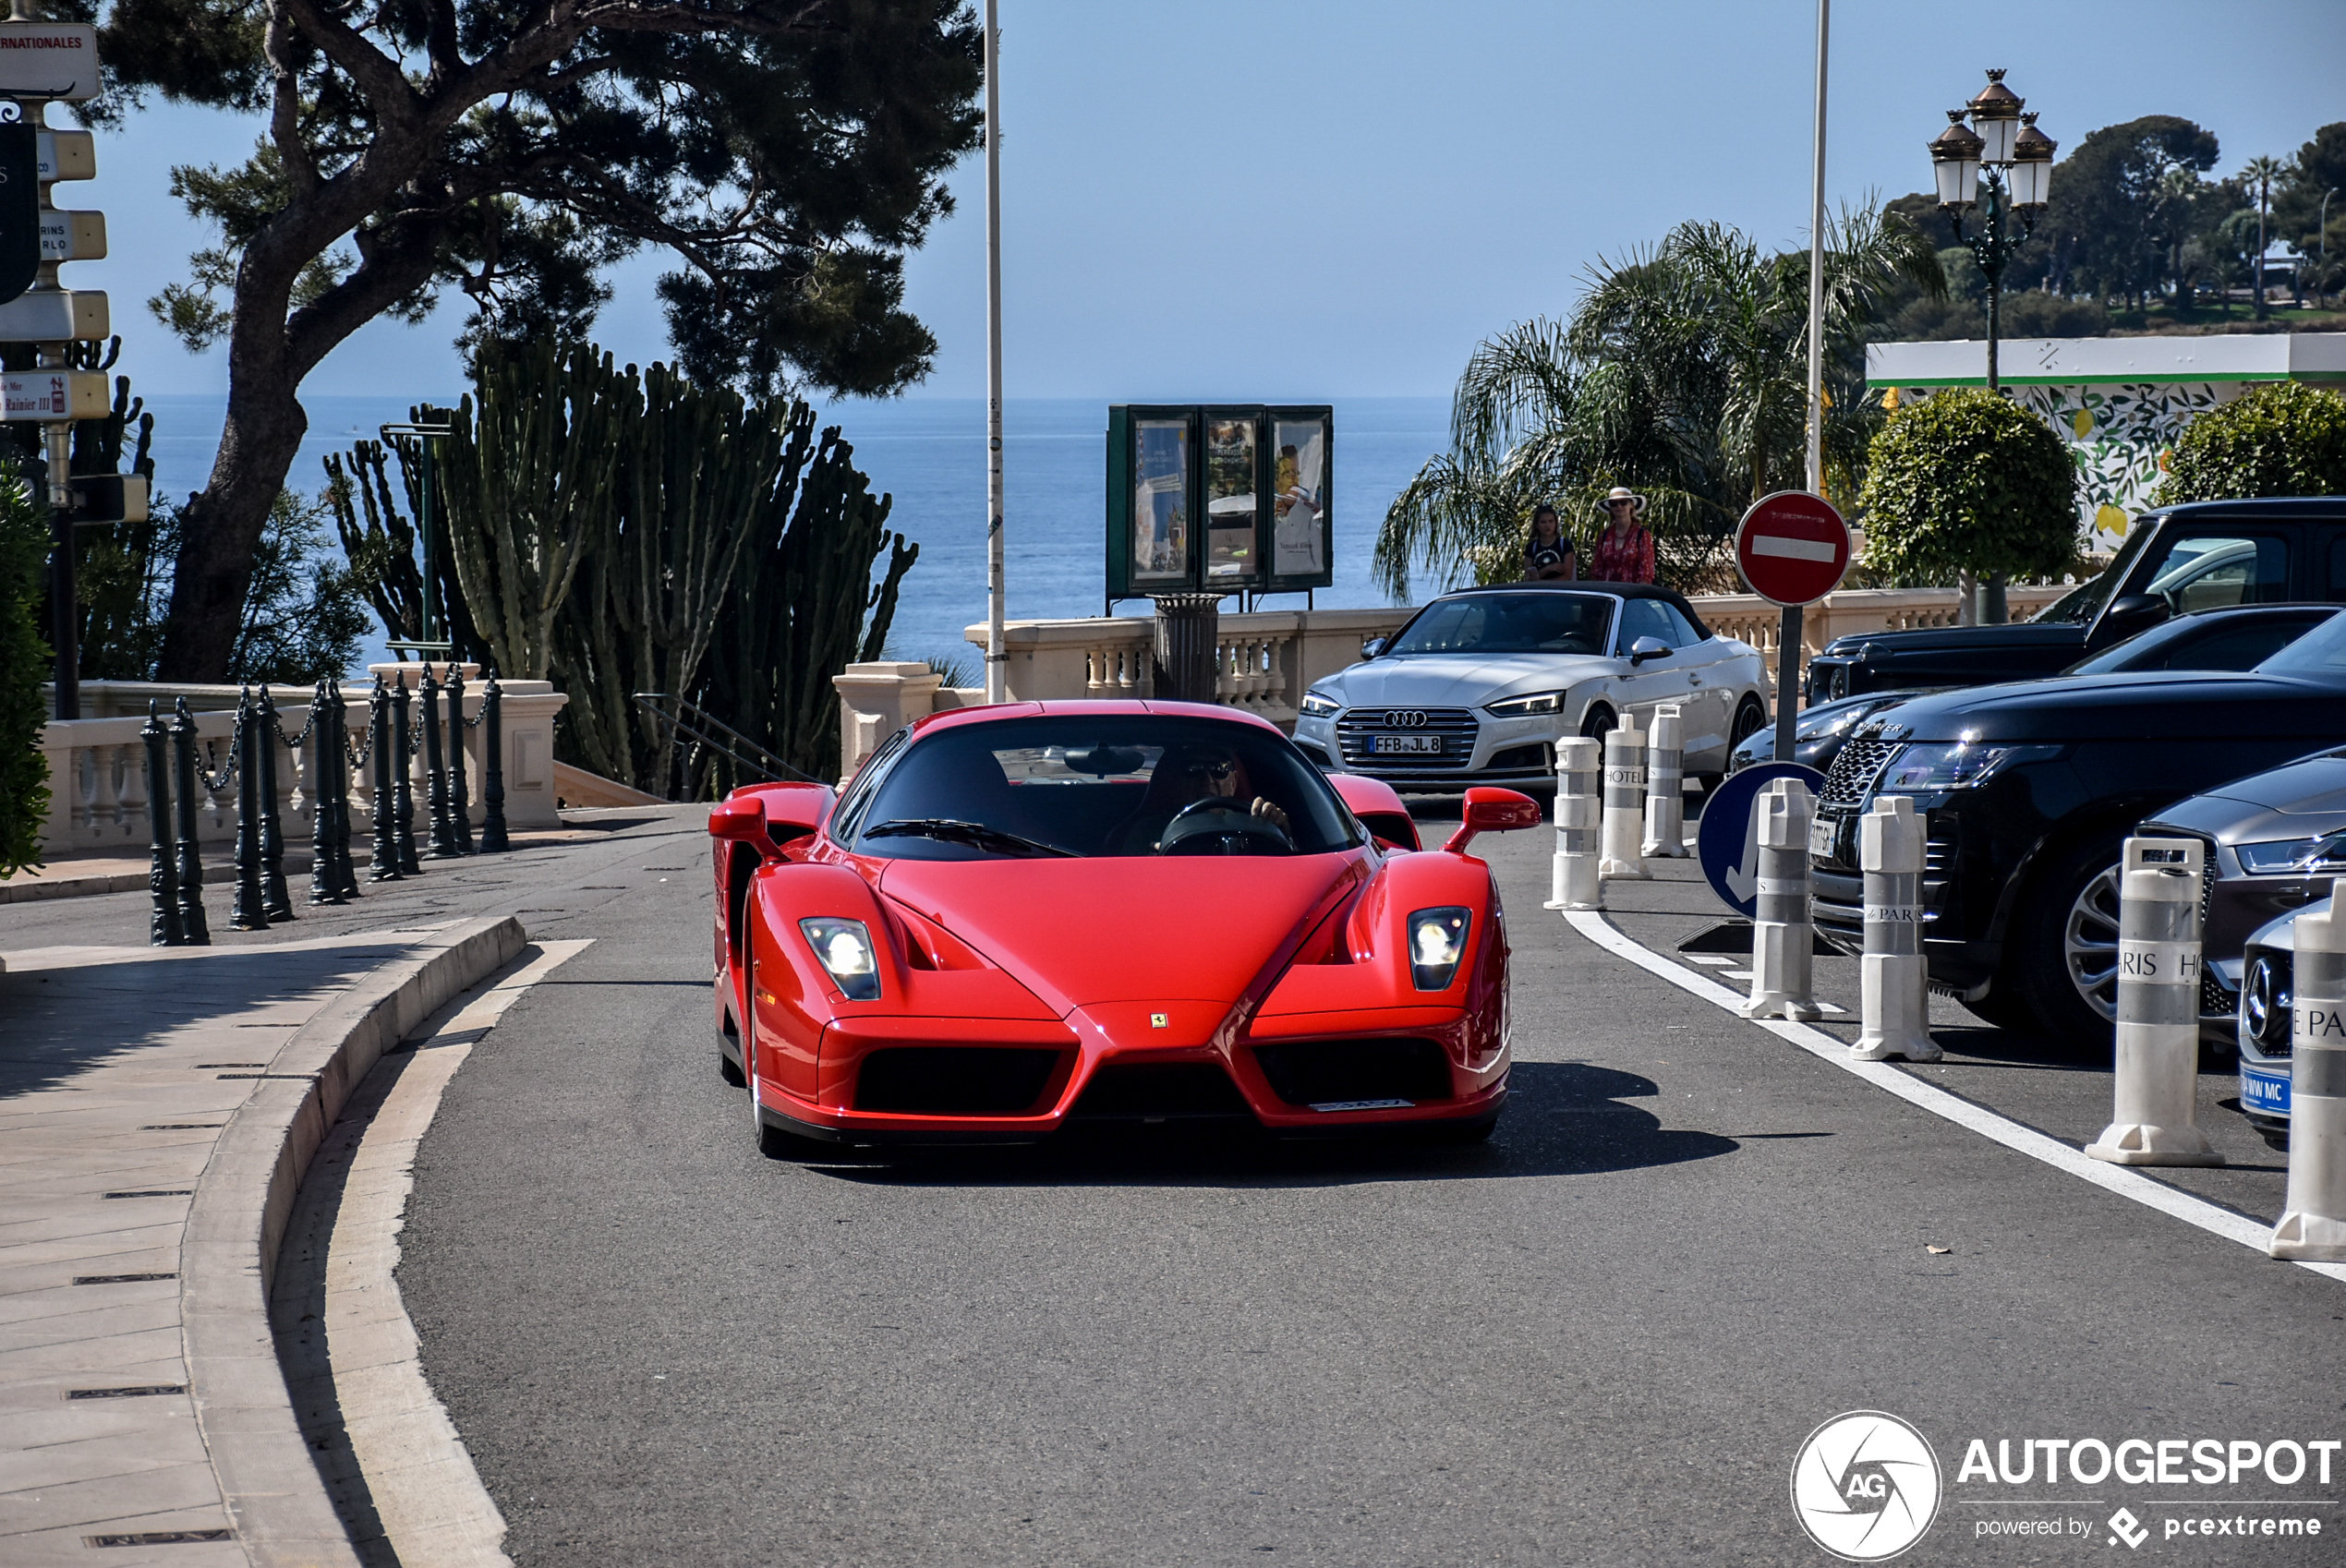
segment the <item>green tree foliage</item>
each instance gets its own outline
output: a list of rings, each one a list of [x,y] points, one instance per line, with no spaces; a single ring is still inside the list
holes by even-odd
[[[2346,279],[2346,120],[2322,127],[2297,152],[2274,197],[2273,212],[2277,233],[2308,259],[2308,278],[2319,291],[2336,293]],[[2328,271],[2322,271],[2324,196],[2328,195],[2327,212],[2328,246]]]
[[[2169,474],[2159,490],[2157,504],[2268,496],[2346,496],[2346,398],[2328,389],[2291,381],[2256,386],[2236,400],[2195,418],[2175,444]]]
[[[324,355],[378,315],[419,320],[443,292],[459,289],[472,305],[467,339],[564,340],[583,332],[608,294],[604,271],[644,247],[662,248],[678,265],[658,285],[680,356],[695,379],[771,393],[804,384],[842,393],[892,393],[926,374],[935,340],[902,307],[901,259],[950,204],[940,177],[976,141],[981,37],[961,0],[443,0],[349,7],[291,0],[111,0],[101,33],[111,92],[89,113],[117,121],[154,93],[250,116],[261,139],[241,165],[175,170],[174,190],[220,237],[152,302],[157,316],[192,345],[224,344],[230,382],[226,426],[208,486],[190,501],[163,663],[175,679],[211,679],[225,673],[256,550],[306,427],[296,390]]]
[[[267,520],[231,657],[228,678],[239,682],[309,685],[323,678],[344,676],[356,665],[371,624],[366,611],[361,575],[334,550],[327,531],[330,506],[322,500],[305,498],[289,489],[282,491]]]
[[[1569,532],[1594,525],[1594,499],[1617,483],[1647,495],[1662,579],[1698,592],[1718,574],[1734,523],[1751,501],[1773,489],[1802,487],[1805,459],[1808,252],[1766,255],[1745,235],[1714,223],[1681,224],[1657,248],[1592,269],[1587,293],[1568,322],[1524,322],[1478,346],[1455,392],[1450,451],[1432,458],[1389,508],[1375,548],[1378,580],[1397,598],[1408,597],[1416,571],[1447,581],[1512,577],[1531,510],[1542,501],[1558,505]],[[1885,301],[1908,287],[1929,292],[1944,287],[1938,262],[1923,235],[1894,214],[1845,211],[1831,223],[1826,258],[1827,464],[1851,488],[1879,412],[1864,400],[1863,351]]]
[[[1892,414],[1873,440],[1861,498],[1867,568],[1893,580],[1945,582],[1966,573],[1984,579],[1999,574],[2024,579],[2053,576],[2071,569],[2077,555],[2076,477],[2062,438],[2035,415],[1985,388],[1943,390]]]
[[[2197,212],[2195,187],[2169,182],[2169,174],[2180,169],[2197,176],[2214,166],[2220,153],[2217,137],[2189,120],[2171,115],[2150,115],[2089,132],[2054,169],[2049,207],[2039,225],[2053,251],[2048,276],[2057,293],[2083,290],[2104,297],[2141,301],[2169,274],[2168,259],[2179,226],[2190,227]]]
[[[0,459],[0,878],[41,863],[42,832],[50,799],[46,763],[37,745],[47,717],[42,686],[53,655],[37,624],[50,545],[44,515],[29,502],[12,464]]]

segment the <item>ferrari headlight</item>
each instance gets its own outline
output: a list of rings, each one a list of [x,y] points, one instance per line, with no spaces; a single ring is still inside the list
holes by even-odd
[[[1318,718],[1332,717],[1340,711],[1341,705],[1337,700],[1316,690],[1312,690],[1305,693],[1299,705],[1300,711],[1303,716]]]
[[[812,918],[800,921],[800,927],[816,956],[848,1000],[877,1000],[881,994],[876,954],[867,927],[860,921],[831,918]]]
[[[1471,912],[1464,907],[1441,907],[1412,911],[1407,922],[1413,983],[1418,990],[1445,991],[1452,984],[1458,965],[1465,954]]]
[[[1519,717],[1556,713],[1560,710],[1566,694],[1562,691],[1552,691],[1497,702],[1485,705],[1485,712],[1503,717]]]
[[[1878,789],[1884,793],[1929,793],[1977,787],[2011,766],[2049,760],[2061,754],[2056,745],[1999,745],[1966,742],[1911,746],[1884,770]]]
[[[2237,852],[2244,870],[2255,874],[2269,874],[2346,872],[2346,829],[2323,836],[2238,845]]]

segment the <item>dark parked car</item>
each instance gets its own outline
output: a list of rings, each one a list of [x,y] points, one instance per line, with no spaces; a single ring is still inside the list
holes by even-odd
[[[2048,676],[2175,615],[2228,605],[2292,602],[2346,602],[2346,498],[2245,500],[2184,505],[2142,516],[2105,571],[2024,623],[1860,633],[1834,639],[1811,662],[1805,691],[1810,703],[1882,690],[1965,686]]]
[[[2063,674],[2081,675],[2154,670],[2246,671],[2338,612],[2339,607],[2323,603],[2240,606],[2191,612],[2155,626],[2071,666]],[[1822,771],[1830,768],[1843,743],[1865,718],[1904,701],[1929,694],[1922,690],[1894,690],[1840,698],[1806,708],[1796,722],[1795,761]],[[1729,773],[1774,758],[1772,730],[1746,738],[1730,754]]]
[[[2116,862],[2123,836],[2186,797],[2346,740],[2346,617],[2335,617],[2246,674],[2145,673],[2065,677],[1917,698],[1862,723],[1843,748],[1821,789],[1812,846],[1817,927],[1833,944],[1854,953],[1862,947],[1862,879],[1856,862],[1856,817],[1878,793],[1907,793],[1927,821],[1925,947],[1932,983],[1992,1022],[2072,1039],[2108,1037],[2114,1003],[2117,947]]]

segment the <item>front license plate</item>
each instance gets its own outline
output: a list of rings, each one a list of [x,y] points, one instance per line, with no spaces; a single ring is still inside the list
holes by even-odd
[[[1379,754],[1440,754],[1443,749],[1443,739],[1440,735],[1379,734],[1373,739],[1373,751]]]
[[[2291,1080],[2289,1076],[2270,1073],[2243,1064],[2240,1076],[2240,1100],[2243,1109],[2271,1115],[2289,1115],[2291,1108]]]
[[[1835,817],[1820,816],[1813,819],[1808,838],[1808,851],[1812,858],[1831,859],[1833,851],[1838,823]]]
[[[1376,1099],[1343,1102],[1313,1103],[1308,1107],[1319,1113],[1350,1112],[1413,1107],[1414,1102],[1404,1099]]]

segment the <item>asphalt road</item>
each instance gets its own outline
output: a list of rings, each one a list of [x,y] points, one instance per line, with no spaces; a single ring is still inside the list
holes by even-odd
[[[2090,1187],[1895,1099],[1594,947],[1542,911],[1549,833],[1481,839],[1502,875],[1515,946],[1515,1098],[1493,1144],[1470,1150],[1266,1147],[1182,1139],[794,1164],[756,1155],[745,1095],[720,1083],[709,1019],[706,849],[689,835],[610,842],[583,897],[531,934],[599,939],[513,1007],[459,1072],[420,1151],[399,1277],[432,1381],[512,1527],[506,1549],[519,1564],[1827,1563],[1796,1523],[1786,1481],[1802,1439],[1838,1412],[1879,1408],[1912,1420],[1932,1441],[1951,1494],[1930,1533],[1901,1562],[2027,1563],[2132,1558],[2101,1524],[2122,1503],[2150,1528],[2139,1555],[2205,1562],[2337,1562],[2346,1521],[2346,1455],[2327,1484],[2021,1485],[1957,1481],[1970,1439],[2346,1439],[2346,1289]],[[2166,1538],[2164,1522],[2220,1502],[2235,1514],[2322,1519],[2323,1539]],[[1981,1535],[1984,1520],[2062,1517],[2082,1527],[2058,1538]],[[1070,923],[1070,941],[1111,939],[1097,921]]]

